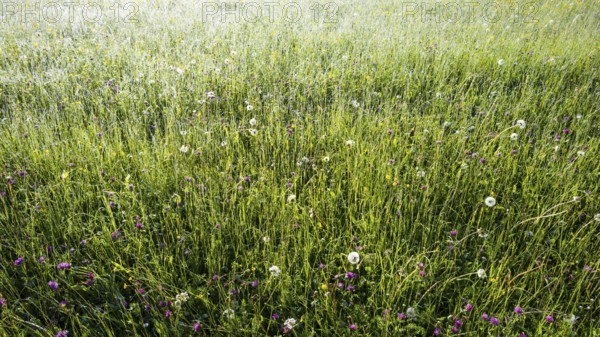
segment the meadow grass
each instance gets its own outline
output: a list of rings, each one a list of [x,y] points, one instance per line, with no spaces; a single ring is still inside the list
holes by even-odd
[[[492,23],[476,10],[472,20],[438,21],[405,16],[399,1],[339,1],[333,22],[315,16],[311,2],[301,1],[302,15],[291,23],[281,17],[221,22],[219,15],[206,19],[199,1],[139,1],[133,22],[115,21],[108,15],[99,22],[59,21],[10,19],[0,24],[0,256],[0,336],[99,336],[353,336],[599,336],[600,252],[600,87],[600,16],[598,1],[543,1],[515,17],[505,13]],[[492,207],[485,204],[490,196],[497,202]]]

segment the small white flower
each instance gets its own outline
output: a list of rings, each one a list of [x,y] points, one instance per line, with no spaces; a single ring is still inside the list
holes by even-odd
[[[350,147],[351,147],[355,145],[355,141],[353,140],[347,140],[345,144]]]
[[[487,278],[487,275],[484,269],[478,269],[477,272],[478,277],[481,278]]]
[[[262,240],[264,243],[268,243],[270,240],[270,238],[265,236],[265,237],[262,238]]]
[[[578,151],[577,153],[578,157],[583,157],[585,154],[585,152],[583,151]]]
[[[503,59],[499,59],[498,61],[498,65],[503,66],[505,62],[504,61]]]
[[[579,318],[579,317],[574,315],[573,313],[570,318],[566,318],[565,320],[571,325],[574,325]]]
[[[479,237],[485,239],[489,236],[488,235],[483,229],[479,228],[478,228],[477,232]]]
[[[417,176],[423,178],[424,178],[426,174],[425,171],[421,170],[418,170],[417,172]]]
[[[577,119],[581,119],[582,117],[582,115],[577,115],[576,117]]]
[[[249,129],[249,133],[253,136],[256,136],[258,132],[256,129]]]
[[[523,120],[519,120],[518,119],[517,124],[521,129],[524,129],[526,126],[526,122]]]
[[[351,102],[352,106],[356,108],[360,107],[360,103],[355,100],[352,100]]]
[[[188,147],[184,145],[182,145],[180,149],[181,152],[183,153],[187,153],[188,151]]]
[[[249,104],[248,104],[246,108],[248,112],[249,111],[252,111],[253,110],[253,106]]]
[[[280,268],[274,265],[275,266],[270,267],[269,270],[269,272],[273,275],[271,276],[277,277],[279,276],[281,272]]]
[[[257,120],[255,118],[251,118],[253,119],[250,119],[249,123],[251,124],[249,125],[256,126],[257,124]]]
[[[360,257],[358,252],[350,252],[352,253],[348,254],[348,261],[352,264],[358,264],[360,260]]]
[[[407,317],[409,317],[411,319],[415,319],[416,317],[416,310],[414,308],[410,307],[408,309],[407,307],[406,313]]]
[[[230,62],[230,61],[227,57],[224,61],[225,64],[229,64]]]
[[[309,158],[308,158],[305,156],[303,156],[301,160],[303,163],[308,163],[310,161]]]
[[[183,69],[179,68],[177,68],[175,69],[177,73],[182,74],[184,72]]]
[[[447,128],[451,126],[451,123],[447,121],[446,120],[443,124],[443,127],[446,128]]]
[[[182,130],[181,132],[180,130],[180,134],[183,136],[187,135],[187,131],[186,130]]]
[[[292,194],[288,196],[287,200],[288,202],[292,202],[292,201],[296,200],[296,195]]]
[[[210,91],[206,93],[207,97],[212,99],[216,97],[214,93],[215,92]]]
[[[496,201],[495,198],[491,197],[489,197],[485,199],[485,203],[488,207],[492,207],[496,205]]]
[[[517,139],[518,141],[519,135],[515,133],[514,133],[513,132],[510,136],[511,139],[516,141]]]
[[[595,215],[594,219],[599,222],[600,222],[600,213],[599,213]]]
[[[181,303],[183,303],[179,300],[175,300],[174,305],[177,309],[180,309],[181,307]]]
[[[296,319],[292,318],[289,318],[285,320],[283,325],[289,330],[293,329],[296,325],[297,323]]]
[[[184,302],[186,302],[189,298],[189,296],[187,292],[184,292],[177,295],[176,296],[176,300],[177,300],[183,303]]]
[[[233,50],[229,53],[233,56],[234,56],[238,53],[237,52]]]
[[[226,141],[222,141],[220,145],[223,147],[227,146],[227,142]]]
[[[461,163],[461,168],[464,170],[468,169],[469,165],[467,163],[463,163],[462,165]]]
[[[554,147],[554,150],[557,151],[559,150],[559,146],[558,145]]]
[[[227,309],[223,312],[223,316],[224,316],[228,319],[233,319],[235,317],[235,313],[233,309],[229,308],[231,309]]]
[[[330,158],[327,156],[326,155],[323,159],[323,161],[327,163],[328,162],[330,161]]]

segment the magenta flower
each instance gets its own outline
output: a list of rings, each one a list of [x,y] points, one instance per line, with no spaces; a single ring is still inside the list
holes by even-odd
[[[549,315],[547,316],[545,317],[547,318],[545,318],[548,323],[550,323],[554,322],[554,320],[553,316]]]
[[[193,328],[194,331],[198,331],[199,330],[201,326],[199,322],[195,322]]]
[[[17,266],[18,266],[23,262],[23,258],[21,257],[20,257],[14,261],[14,265]]]
[[[494,317],[493,317],[490,319],[490,323],[493,325],[498,326],[500,322],[498,318]]]
[[[467,304],[466,306],[466,310],[467,312],[471,312],[473,310],[473,306],[471,304]]]
[[[455,325],[453,328],[452,326],[451,332],[455,334],[459,332],[459,330]]]
[[[523,314],[523,310],[522,309],[520,306],[518,306],[514,308],[514,312],[518,315],[519,315]]]
[[[279,315],[277,313],[273,313],[271,316],[271,319],[275,320],[279,319]]]
[[[455,230],[451,230],[450,234],[452,237],[456,237],[457,235],[457,231]]]
[[[0,308],[2,307],[6,304],[6,300],[4,298],[0,297]]]
[[[436,328],[434,331],[434,335],[437,336],[441,333],[441,329],[440,328]]]
[[[484,315],[483,313],[481,317],[483,320],[487,320],[485,321],[489,320],[489,318],[488,314],[484,313]]]
[[[60,331],[54,336],[59,337],[67,337],[68,333],[68,331],[67,330],[64,330]]]
[[[59,288],[59,286],[57,282],[52,280],[47,283],[49,287],[53,290],[55,290]]]
[[[458,319],[456,319],[454,323],[454,326],[458,328],[462,327],[463,323]]]
[[[405,314],[403,313],[399,313],[397,316],[398,319],[400,320],[404,320],[405,318]]]
[[[170,317],[172,316],[172,312],[170,310],[166,310],[165,315],[165,317]]]
[[[350,324],[349,327],[350,331],[355,331],[357,329],[356,325],[352,324]]]

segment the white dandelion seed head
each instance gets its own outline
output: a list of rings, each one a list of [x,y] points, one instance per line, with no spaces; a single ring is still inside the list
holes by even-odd
[[[249,123],[251,124],[249,125],[256,126],[257,124],[257,120],[255,118],[251,118],[253,119],[250,119]]]
[[[248,104],[246,108],[248,112],[249,111],[252,111],[254,107],[252,105]]]
[[[183,153],[187,153],[188,151],[188,147],[184,145],[182,145],[179,150]]]
[[[577,156],[579,157],[583,157],[585,154],[585,152],[580,150],[580,151],[577,152]]]
[[[496,205],[496,201],[495,198],[491,197],[489,197],[485,199],[485,203],[488,207],[492,207]]]
[[[186,130],[182,130],[181,132],[180,130],[180,134],[183,136],[186,136],[187,135],[187,131]]]
[[[326,163],[330,161],[330,158],[327,156],[326,155],[323,159],[323,162],[327,162]]]
[[[184,72],[183,69],[180,68],[176,68],[175,70],[178,74],[182,74]]]
[[[274,265],[269,268],[269,272],[271,273],[273,277],[277,277],[279,276],[281,272],[280,268]]]
[[[498,61],[498,65],[503,66],[505,62],[503,59],[499,59]]]
[[[256,129],[250,129],[248,130],[249,132],[252,136],[256,136],[258,132]]]
[[[348,261],[352,264],[358,264],[360,260],[360,257],[358,252],[350,252],[352,253],[348,254]]]
[[[223,147],[227,146],[227,142],[226,141],[222,141],[220,145]]]
[[[409,307],[408,309],[407,307],[406,313],[407,317],[412,318],[410,319],[415,319],[417,314],[415,309],[411,307]]]
[[[514,133],[513,132],[510,136],[511,139],[516,141],[517,139],[518,141],[519,135],[515,133]]]
[[[345,144],[347,144],[345,145],[351,147],[355,145],[355,141],[353,140],[347,140]]]
[[[478,277],[481,278],[487,278],[487,275],[485,270],[483,269],[478,269],[477,272]]]
[[[519,120],[518,119],[517,124],[521,129],[524,129],[526,126],[526,122],[523,120]]]

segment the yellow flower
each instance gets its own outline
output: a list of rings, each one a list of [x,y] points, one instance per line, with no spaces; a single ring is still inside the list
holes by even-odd
[[[386,179],[389,180],[391,179],[391,175],[386,175]]]
[[[321,287],[322,290],[327,290],[328,288],[327,284],[322,284]]]

